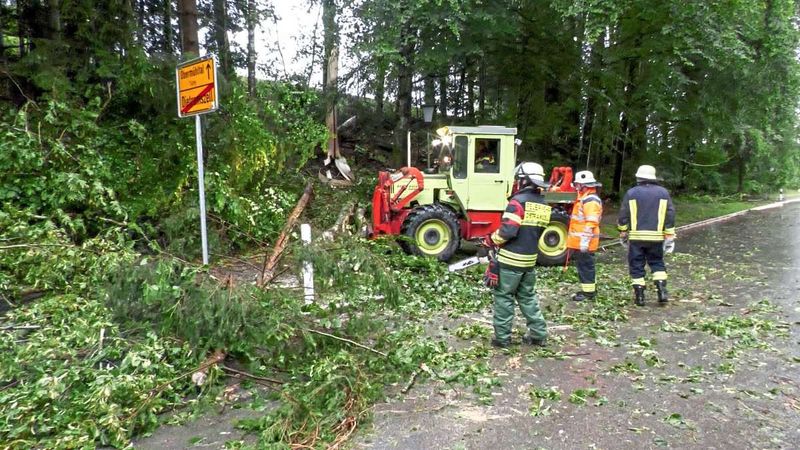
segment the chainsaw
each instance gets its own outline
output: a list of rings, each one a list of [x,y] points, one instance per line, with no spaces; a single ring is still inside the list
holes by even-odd
[[[461,260],[449,265],[447,269],[451,272],[454,272],[462,270],[478,264],[489,264],[491,257],[497,258],[489,254],[493,252],[493,249],[483,244],[481,240],[475,240],[474,242],[478,247],[478,255]]]
[[[475,265],[482,264],[488,264],[489,260],[488,256],[478,257],[480,256],[472,256],[449,265],[447,269],[451,272],[459,271]]]

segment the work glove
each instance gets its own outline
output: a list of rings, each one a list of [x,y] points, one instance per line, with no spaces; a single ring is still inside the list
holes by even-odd
[[[587,253],[589,250],[589,244],[588,240],[584,240],[582,239],[580,243],[580,245],[579,249],[581,253]]]
[[[623,248],[627,250],[629,246],[628,237],[628,233],[626,232],[620,232],[619,236],[620,242]]]
[[[493,249],[497,247],[497,244],[495,244],[491,237],[491,234],[487,234],[483,239],[481,243],[483,246],[489,249]]]
[[[675,246],[675,239],[674,235],[666,235],[665,238],[663,245],[663,250],[665,254],[668,254],[673,253]]]
[[[500,270],[498,261],[490,255],[489,264],[484,274],[483,278],[485,286],[490,288],[494,288],[498,285],[499,281]]]

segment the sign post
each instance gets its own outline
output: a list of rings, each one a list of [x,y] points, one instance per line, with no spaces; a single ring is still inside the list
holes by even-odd
[[[205,56],[185,62],[176,67],[176,79],[178,114],[179,118],[195,116],[198,172],[198,182],[201,230],[201,240],[203,264],[207,265],[209,261],[208,255],[204,181],[202,133],[200,115],[218,110],[218,101],[216,81],[216,58],[212,55]]]

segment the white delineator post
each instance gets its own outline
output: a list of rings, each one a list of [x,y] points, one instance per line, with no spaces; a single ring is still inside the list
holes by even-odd
[[[313,264],[309,261],[304,261],[302,270],[303,276],[304,299],[307,304],[313,303],[315,298],[313,274]],[[309,224],[301,224],[300,228],[301,240],[307,247],[311,242],[311,228]]]
[[[196,115],[196,140],[198,167],[198,179],[199,197],[200,211],[201,233],[202,256],[204,265],[208,265],[209,261],[208,256],[206,219],[206,211],[204,187],[203,147],[202,142],[201,119],[200,115]]]
[[[412,166],[411,161],[411,132],[410,129],[407,133],[407,166],[410,167]]]

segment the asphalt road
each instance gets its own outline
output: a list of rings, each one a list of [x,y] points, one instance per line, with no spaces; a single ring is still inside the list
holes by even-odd
[[[800,202],[775,209],[754,213],[679,236],[677,255],[668,261],[673,300],[666,308],[629,306],[627,321],[616,325],[616,343],[606,344],[576,329],[556,333],[555,346],[562,355],[574,355],[562,359],[538,357],[523,347],[507,352],[492,351],[489,363],[502,384],[492,392],[492,405],[483,405],[466,389],[455,391],[432,379],[417,385],[407,394],[396,393],[374,408],[374,418],[352,442],[355,449],[459,449],[696,448],[701,449],[800,448],[800,216]],[[531,415],[532,389],[552,387],[562,394],[560,400],[546,401],[547,414]],[[625,254],[618,248],[601,256],[601,265],[614,268],[623,264]],[[539,293],[542,305],[558,303],[572,286]],[[566,400],[579,389],[596,389],[597,395],[581,406]],[[608,270],[607,276],[624,276],[624,272]],[[453,329],[455,322],[440,326]]]

